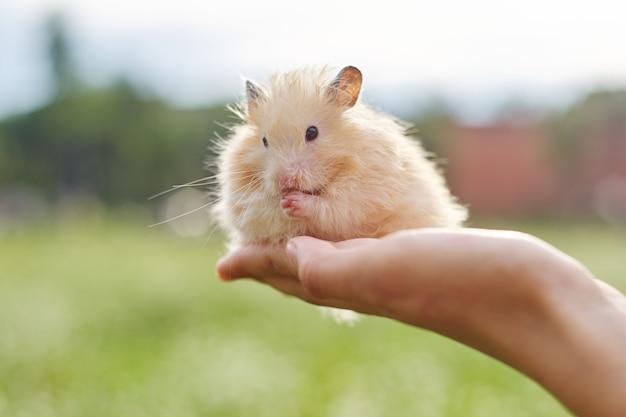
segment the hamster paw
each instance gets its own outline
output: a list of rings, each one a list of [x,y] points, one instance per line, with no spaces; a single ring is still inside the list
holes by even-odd
[[[298,218],[302,218],[307,216],[313,203],[312,199],[316,197],[312,195],[298,190],[289,190],[281,199],[280,205],[284,213],[291,217]]]

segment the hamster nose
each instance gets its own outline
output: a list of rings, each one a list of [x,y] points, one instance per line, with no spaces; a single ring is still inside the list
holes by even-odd
[[[294,188],[295,186],[295,181],[294,177],[284,172],[282,172],[277,175],[277,182],[281,189]]]
[[[278,173],[276,179],[279,186],[282,189],[299,188],[301,181],[301,174],[297,171],[295,172],[282,172]]]

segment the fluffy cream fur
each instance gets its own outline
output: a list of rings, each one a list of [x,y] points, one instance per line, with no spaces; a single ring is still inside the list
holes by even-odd
[[[465,208],[459,205],[451,195],[440,172],[416,140],[406,135],[404,126],[392,117],[376,111],[357,100],[360,89],[360,71],[347,66],[334,80],[327,68],[305,68],[272,76],[269,88],[247,83],[247,99],[242,106],[242,123],[233,128],[231,135],[222,143],[218,162],[219,200],[214,209],[218,222],[236,245],[256,243],[278,243],[298,235],[309,235],[323,239],[337,241],[359,237],[378,237],[402,229],[437,226],[459,227],[468,215]],[[315,140],[305,141],[305,132],[309,126],[315,126],[319,133]]]

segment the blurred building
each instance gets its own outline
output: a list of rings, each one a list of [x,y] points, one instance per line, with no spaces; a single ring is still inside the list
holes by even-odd
[[[445,169],[452,192],[464,203],[468,204],[473,215],[494,215],[498,216],[548,214],[601,214],[608,212],[613,217],[626,219],[626,124],[618,121],[609,126],[599,125],[587,132],[575,152],[567,156],[559,154],[559,150],[548,130],[538,124],[521,125],[502,123],[479,127],[456,124],[450,125],[445,134]]]
[[[471,213],[493,215],[517,215],[545,211],[555,206],[558,180],[558,174],[548,155],[545,133],[538,126],[520,126],[499,124],[479,127],[456,125],[451,126],[446,135],[446,170],[451,189],[461,202],[469,204]]]

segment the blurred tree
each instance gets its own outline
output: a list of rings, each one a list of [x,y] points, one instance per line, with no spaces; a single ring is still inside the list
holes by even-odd
[[[0,182],[23,183],[39,188],[50,198],[68,194],[90,194],[109,204],[129,201],[140,202],[150,195],[168,188],[173,184],[192,180],[207,175],[202,166],[215,129],[220,134],[224,134],[225,128],[215,125],[216,121],[226,122],[228,116],[224,106],[194,111],[173,110],[160,100],[142,98],[127,82],[121,81],[105,90],[86,90],[56,101],[41,109],[8,121],[3,126],[5,150],[9,163],[0,166]]]
[[[425,149],[431,152],[434,152],[436,156],[442,156],[445,149],[446,130],[454,121],[454,116],[452,110],[442,97],[432,96],[424,108],[413,117],[409,121],[413,127],[409,131],[409,133],[419,138]]]
[[[78,85],[78,77],[76,76],[70,55],[71,53],[66,28],[62,14],[57,12],[50,15],[46,24],[46,30],[49,44],[48,47],[49,60],[51,65],[55,95],[57,98],[72,93]]]
[[[49,57],[54,77],[56,94],[49,104],[29,113],[14,117],[0,124],[0,187],[15,184],[30,186],[40,190],[47,198],[52,199],[70,194],[89,194],[108,204],[145,201],[147,197],[178,183],[190,181],[207,175],[204,166],[208,148],[214,137],[225,133],[229,114],[224,106],[190,111],[175,110],[164,102],[142,94],[129,83],[121,80],[106,88],[96,90],[80,86],[70,55],[70,44],[60,15],[53,15],[47,22]]]
[[[559,160],[565,163],[564,170],[572,172],[578,171],[578,165],[587,147],[587,142],[597,140],[626,140],[626,90],[597,90],[588,94],[563,111],[556,112],[546,118],[545,123],[551,135],[554,139],[554,151],[557,155]]]

